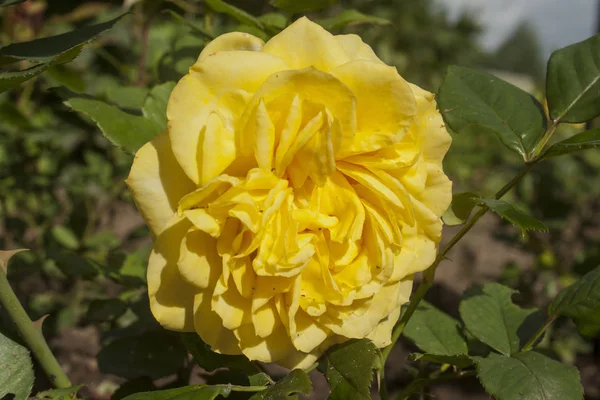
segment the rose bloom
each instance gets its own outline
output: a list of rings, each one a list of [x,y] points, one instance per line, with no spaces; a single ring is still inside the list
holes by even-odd
[[[267,42],[246,33],[226,33],[208,44],[172,92],[167,109],[168,129],[138,151],[127,181],[138,207],[153,233],[154,245],[148,264],[148,289],[152,314],[168,330],[195,332],[217,353],[243,354],[253,361],[276,362],[290,368],[303,368],[314,362],[330,345],[354,338],[369,338],[380,348],[391,343],[391,331],[411,293],[413,274],[429,267],[435,258],[442,227],[440,217],[451,201],[451,183],[442,170],[442,161],[451,141],[431,94],[405,81],[393,67],[385,65],[357,35],[333,35],[304,17]]]

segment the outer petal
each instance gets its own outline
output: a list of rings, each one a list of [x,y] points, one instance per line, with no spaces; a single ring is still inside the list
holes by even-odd
[[[309,67],[313,67],[326,72],[339,65],[342,65],[350,60],[344,49],[332,34],[307,18],[305,17],[299,19],[279,34],[275,36],[265,44],[263,51],[270,54],[280,57],[285,60],[291,69],[301,69]]]
[[[171,145],[167,131],[163,131],[156,138],[139,149],[135,156],[131,170],[126,182],[132,193],[136,204],[154,235],[158,235],[163,229],[176,210],[179,199],[196,188],[193,182],[186,176],[176,160],[171,150]]]
[[[359,36],[354,34],[348,34],[346,35],[339,35],[333,36],[336,40],[342,47],[346,53],[348,57],[352,60],[362,59],[363,60],[369,60],[378,62],[382,63],[369,45],[365,44]]]
[[[264,41],[261,39],[247,33],[237,32],[232,32],[221,35],[206,45],[202,51],[196,63],[197,64],[206,58],[209,57],[215,53],[221,51],[234,51],[238,50],[247,51],[261,51],[264,45]]]
[[[180,256],[178,262],[178,268],[181,275],[185,280],[199,288],[208,288],[210,281],[211,269],[220,269],[222,264],[221,257],[217,254],[216,247],[216,240],[204,232],[196,230],[189,230],[181,242]]]
[[[355,60],[333,69],[331,73],[347,85],[357,98],[356,112],[357,126],[357,134],[351,147],[342,152],[339,157],[349,154],[369,152],[397,143],[404,135],[410,126],[417,111],[415,98],[411,89],[407,82],[399,76],[395,68],[376,62],[368,60]]]
[[[440,113],[436,109],[436,102],[433,94],[422,89],[414,84],[409,84],[416,98],[418,109],[418,113],[410,130],[417,139],[422,149],[425,160],[436,164],[441,167],[441,163],[451,144],[452,139],[446,128]]]
[[[199,290],[182,278],[177,267],[177,262],[180,257],[180,245],[183,238],[190,226],[189,222],[174,215],[165,228],[156,239],[149,261],[147,274],[148,286],[148,293],[150,300],[150,308],[157,321],[167,329],[179,331],[194,331],[193,312],[194,297]]]
[[[189,178],[199,185],[203,185],[223,171],[236,157],[234,134],[237,122],[251,96],[271,74],[288,68],[282,59],[262,52],[242,51],[221,51],[200,60],[192,68],[189,74],[182,78],[174,89],[170,97],[167,110],[173,153]],[[205,162],[204,157],[211,159]]]

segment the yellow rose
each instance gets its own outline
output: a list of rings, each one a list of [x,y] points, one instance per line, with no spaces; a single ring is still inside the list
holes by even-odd
[[[148,264],[148,288],[152,313],[166,329],[195,332],[218,353],[246,355],[249,359],[301,368],[312,364],[330,345],[352,338],[370,338],[379,348],[390,344],[391,330],[411,292],[413,274],[427,268],[434,260],[442,226],[440,217],[451,201],[451,183],[442,171],[442,160],[451,142],[431,94],[403,80],[393,67],[386,66],[357,35],[334,36],[304,17],[267,42],[245,33],[225,33],[206,46],[189,72],[172,91],[168,106],[168,129],[138,151],[127,181],[138,207],[154,234],[154,247]]]

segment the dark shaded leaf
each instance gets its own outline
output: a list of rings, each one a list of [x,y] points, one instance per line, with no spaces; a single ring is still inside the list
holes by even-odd
[[[93,300],[89,305],[86,315],[87,319],[91,322],[101,323],[104,322],[110,322],[115,320],[121,316],[127,311],[128,307],[126,303],[118,299],[104,299],[102,300]]]
[[[314,21],[329,31],[336,30],[340,30],[352,25],[368,24],[381,25],[386,25],[392,22],[384,18],[364,14],[354,9],[349,9],[341,12],[330,18]]]
[[[509,357],[494,353],[490,353],[487,357],[477,359],[478,377],[485,389],[490,395],[499,400],[581,400],[584,396],[577,369],[572,366],[566,365],[551,359],[536,352],[531,351]]]
[[[600,129],[592,129],[592,130],[581,132],[567,139],[554,144],[548,148],[546,152],[543,154],[543,158],[548,158],[567,154],[593,148],[600,147]]]
[[[34,40],[27,42],[16,43],[0,48],[0,65],[4,65],[21,60],[26,60],[34,62],[60,64],[70,61],[76,57],[84,46],[93,40],[99,35],[112,28],[125,14],[112,20],[102,23],[85,27],[59,35]]]
[[[541,106],[534,97],[518,88],[492,75],[483,72],[451,65],[440,87],[437,98],[439,107],[445,122],[450,129],[457,133],[494,132],[506,146],[522,155],[524,159],[528,159],[530,153],[544,134],[546,129],[546,120]]]
[[[419,306],[408,322],[404,331],[404,335],[412,341],[422,350],[430,354],[447,356],[466,355],[468,351],[466,340],[460,332],[460,324],[458,321],[426,302],[422,302]]]
[[[473,199],[481,197],[473,192],[463,192],[459,193],[453,194],[451,205],[447,210],[442,217],[445,225],[453,226],[465,223],[469,216],[472,210],[477,204]]]
[[[251,26],[264,31],[264,25],[256,18],[244,11],[221,0],[204,0],[205,4],[209,7],[215,12],[227,14],[231,16],[243,24]]]
[[[373,370],[380,362],[380,352],[370,340],[366,339],[357,340],[353,339],[333,347],[328,350],[323,357],[325,364],[319,366],[319,370],[325,373],[328,381],[331,387],[331,393],[329,399],[333,400],[354,399],[370,399],[370,387],[373,376]]]
[[[315,11],[320,10],[340,1],[338,0],[304,0],[300,1],[296,0],[270,0],[269,2],[272,6],[290,13],[304,13],[310,11]]]
[[[546,86],[548,106],[550,117],[556,121],[575,123],[584,122],[600,114],[600,35],[596,35],[588,39],[553,52],[548,63]]]
[[[596,267],[572,285],[561,291],[553,300],[547,309],[550,316],[566,316],[574,320],[582,334],[586,336],[595,336],[600,330],[600,267]]]
[[[103,373],[109,373],[130,379],[146,376],[156,379],[175,373],[182,366],[187,354],[176,335],[165,331],[149,331],[137,336],[126,337],[114,340],[102,349],[97,356],[99,368]]]
[[[307,395],[312,391],[312,385],[309,377],[304,371],[296,369],[292,371],[280,381],[264,390],[257,393],[250,398],[250,400],[268,400],[295,399],[298,397],[294,394],[301,393]]]
[[[516,208],[511,204],[501,200],[477,198],[473,200],[478,204],[487,206],[492,211],[515,226],[520,228],[523,233],[530,230],[543,231],[545,232],[549,230],[543,223],[532,216]]]
[[[507,355],[517,353],[521,348],[543,324],[545,319],[539,310],[533,309],[523,309],[512,302],[512,295],[517,292],[510,288],[497,283],[490,283],[482,287],[474,287],[466,292],[459,306],[460,315],[470,333],[482,342],[501,353]]]

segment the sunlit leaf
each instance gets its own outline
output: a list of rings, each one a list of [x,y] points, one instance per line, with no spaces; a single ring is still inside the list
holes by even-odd
[[[543,231],[548,231],[548,228],[543,223],[532,216],[516,208],[511,204],[501,200],[477,198],[474,201],[478,204],[487,206],[492,211],[515,226],[520,228],[523,233],[530,230]]]
[[[82,96],[68,95],[64,103],[73,109],[89,117],[92,121],[96,123],[106,138],[114,144],[120,147],[125,151],[129,153],[134,153],[142,146],[151,140],[160,132],[161,128],[151,121],[144,117],[128,113],[115,106],[106,103],[100,100]]]
[[[333,400],[356,399],[370,399],[370,388],[373,377],[373,370],[380,361],[380,355],[379,351],[371,341],[366,339],[359,340],[351,340],[331,348],[323,355],[324,364],[319,366],[319,370],[325,373],[328,381],[331,387],[331,393],[329,399]]]
[[[473,134],[488,132],[494,132],[507,147],[519,153],[526,159],[535,146],[544,134],[546,129],[546,120],[541,106],[534,97],[522,90],[492,75],[483,72],[451,65],[441,85],[437,96],[439,108],[448,127],[456,133]]]
[[[0,398],[5,398],[17,400],[24,400],[28,399],[34,382],[34,373],[29,351],[25,348],[0,332]]]
[[[477,362],[478,377],[487,392],[497,400],[582,400],[583,392],[579,377],[579,373],[575,367],[558,362],[536,352],[530,351],[510,357],[493,353],[484,358],[479,358]]]
[[[296,394],[301,393],[307,395],[311,393],[312,389],[312,384],[310,379],[304,371],[296,369],[292,371],[274,385],[269,387],[265,390],[259,392],[252,396],[249,400],[272,400],[287,399],[291,400],[297,398]]]
[[[549,147],[547,151],[543,154],[543,158],[548,158],[558,156],[589,149],[600,147],[600,129],[592,129],[592,130],[581,132],[565,140],[559,142]]]
[[[124,400],[213,400],[219,396],[228,397],[232,389],[224,385],[217,386],[199,385],[192,385],[189,386],[173,389],[148,392],[141,392],[125,397]]]
[[[519,351],[523,345],[527,342],[544,322],[545,318],[539,310],[533,309],[523,309],[512,302],[512,295],[517,292],[512,289],[497,283],[490,283],[482,287],[474,287],[467,291],[460,303],[459,310],[462,319],[470,333],[482,342],[501,353],[506,355],[510,355]]]
[[[558,121],[575,123],[584,122],[600,114],[600,35],[596,35],[588,39],[555,51],[551,56],[548,64],[546,88],[549,113],[551,118]]]

